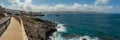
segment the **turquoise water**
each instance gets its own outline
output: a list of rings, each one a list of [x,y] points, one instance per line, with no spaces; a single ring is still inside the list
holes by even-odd
[[[66,25],[63,25],[66,27],[67,31],[67,32],[60,33],[61,37],[63,37],[62,40],[63,40],[63,38],[67,40],[69,40],[71,38],[83,36],[89,36],[91,38],[97,37],[99,40],[120,40],[120,14],[79,14],[76,13],[72,14],[59,14],[59,16],[55,16],[58,14],[45,14],[47,15],[43,17],[39,17],[46,20],[48,20],[58,22]],[[79,39],[72,39],[75,40],[81,40]],[[90,40],[89,38],[88,40]],[[78,36],[75,36],[76,35]]]

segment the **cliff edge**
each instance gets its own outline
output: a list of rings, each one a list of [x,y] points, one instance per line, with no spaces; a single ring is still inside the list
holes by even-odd
[[[49,36],[53,36],[52,35],[56,30],[56,28],[57,24],[53,22],[49,21],[36,18],[22,17],[21,17],[23,21],[23,25],[24,25],[27,36],[29,40],[45,40],[49,39]]]

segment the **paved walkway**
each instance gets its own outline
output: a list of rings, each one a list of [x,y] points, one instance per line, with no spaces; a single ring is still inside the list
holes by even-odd
[[[22,21],[19,17],[11,17],[11,19],[10,23],[4,33],[1,35],[0,40],[28,40],[28,39],[25,32]]]

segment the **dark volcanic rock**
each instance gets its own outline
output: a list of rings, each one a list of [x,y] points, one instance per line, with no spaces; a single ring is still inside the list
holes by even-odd
[[[88,40],[85,38],[81,39],[84,40]]]
[[[54,32],[56,31],[56,28],[55,28],[57,24],[56,23],[45,20],[38,19],[36,18],[32,18],[22,17],[24,26],[25,28],[25,30],[27,34],[29,40],[45,40],[49,39],[49,35],[50,37],[53,33]]]

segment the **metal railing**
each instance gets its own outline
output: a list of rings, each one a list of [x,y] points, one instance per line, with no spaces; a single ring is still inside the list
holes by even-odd
[[[1,19],[0,22],[0,37],[2,35],[7,28],[10,22],[10,17],[5,17]]]

